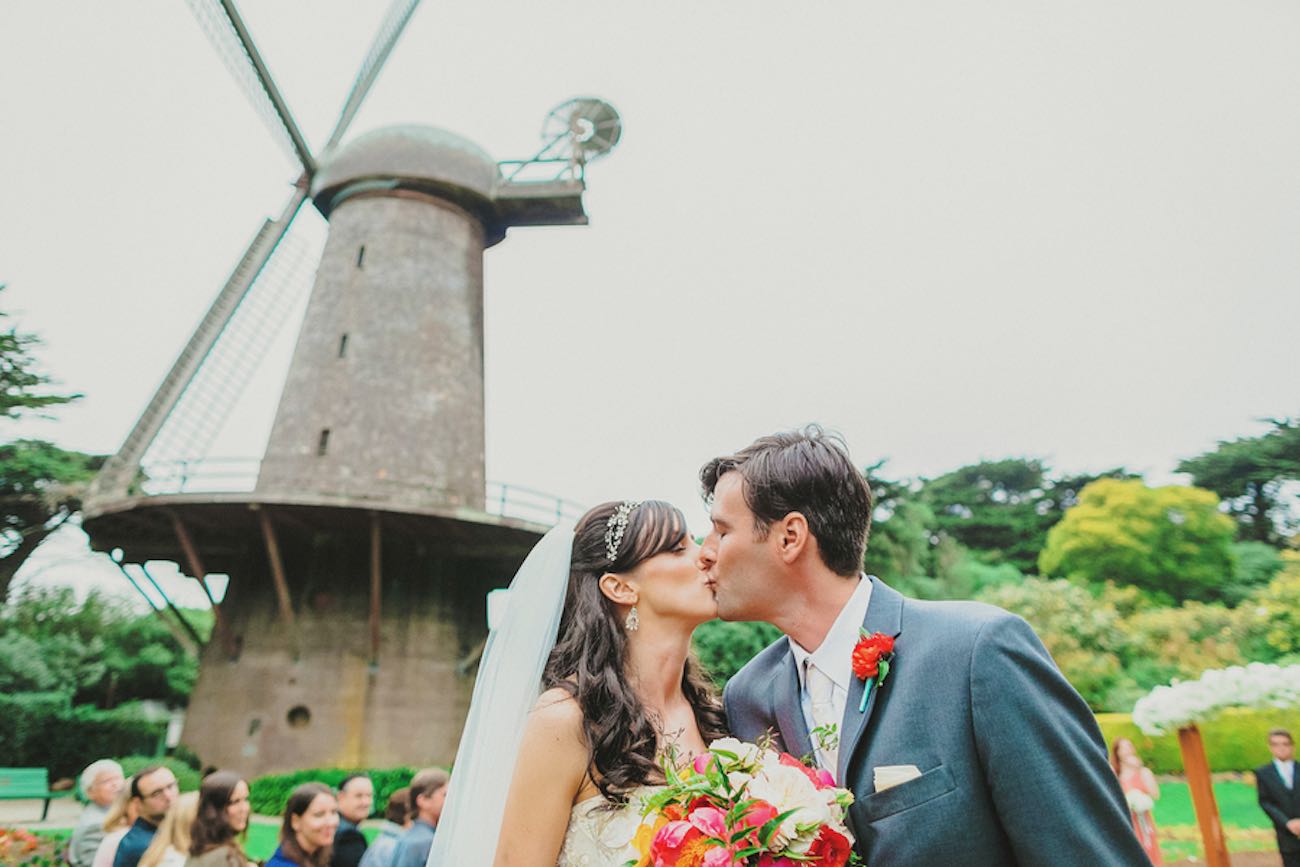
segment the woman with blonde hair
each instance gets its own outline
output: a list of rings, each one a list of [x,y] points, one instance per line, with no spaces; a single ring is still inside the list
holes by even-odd
[[[131,779],[128,778],[110,806],[103,822],[104,836],[95,852],[91,867],[112,867],[119,844],[137,818],[138,806],[131,796]]]
[[[188,792],[179,796],[169,809],[159,826],[152,841],[140,859],[138,867],[182,867],[189,856],[191,841],[191,830],[196,816],[199,792]]]

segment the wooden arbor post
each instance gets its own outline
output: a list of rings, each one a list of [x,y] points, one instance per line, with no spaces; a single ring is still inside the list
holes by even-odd
[[[1178,736],[1185,771],[1202,840],[1208,867],[1231,867],[1216,800],[1213,791],[1210,770],[1201,735],[1194,723],[1178,729]]]

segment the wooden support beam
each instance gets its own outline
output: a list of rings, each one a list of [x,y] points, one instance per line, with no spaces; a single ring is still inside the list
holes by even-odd
[[[177,641],[185,652],[192,656],[197,656],[201,647],[196,634],[193,641],[173,622],[166,617],[162,608],[156,605],[132,575],[128,571],[123,563],[112,560],[126,578],[149,605],[154,614],[158,618]],[[171,605],[170,599],[167,605]]]
[[[224,651],[229,658],[233,658],[235,654],[233,639],[219,605],[216,601],[206,580],[207,573],[202,564],[198,550],[188,529],[177,513],[169,510],[168,514],[190,570],[199,583],[212,608],[214,616],[214,631]]]
[[[1213,790],[1209,765],[1199,729],[1193,724],[1178,729],[1178,737],[1185,771],[1203,843],[1207,867],[1231,867],[1218,808]]]
[[[175,617],[194,643],[196,655],[204,645],[204,641],[193,626],[180,610],[175,605],[148,570],[145,563],[141,562],[137,565],[141,572],[164,600]]]
[[[279,607],[281,618],[289,631],[295,658],[299,655],[300,650],[297,629],[277,535],[268,509],[260,507],[256,511],[266,547]]]
[[[380,513],[371,511],[370,516],[371,542],[370,551],[370,614],[369,621],[372,665],[378,663],[380,646],[382,599],[381,595],[382,579],[382,529]]]

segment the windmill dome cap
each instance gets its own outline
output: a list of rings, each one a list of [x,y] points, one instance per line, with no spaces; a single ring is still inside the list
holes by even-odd
[[[432,182],[461,188],[489,199],[493,196],[499,177],[497,162],[475,143],[457,134],[435,127],[420,125],[397,125],[385,127],[363,134],[324,155],[312,186],[314,194],[358,181],[395,179]]]

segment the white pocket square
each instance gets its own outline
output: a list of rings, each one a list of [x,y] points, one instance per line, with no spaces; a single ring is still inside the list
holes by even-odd
[[[919,768],[914,765],[899,765],[895,766],[878,766],[873,769],[873,785],[876,792],[880,792],[917,778],[921,776]]]

